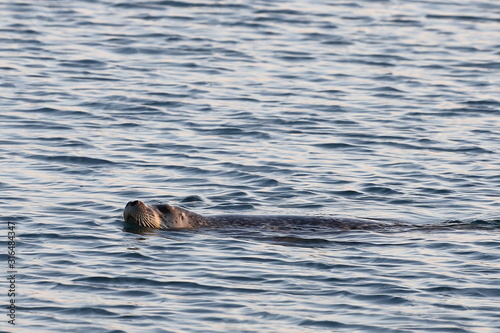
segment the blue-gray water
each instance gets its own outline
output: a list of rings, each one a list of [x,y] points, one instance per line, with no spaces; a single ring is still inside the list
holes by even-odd
[[[2,282],[1,331],[14,332],[500,332],[500,129],[500,5],[494,0],[410,1],[261,1],[239,0],[126,1],[118,0],[70,1],[7,1],[0,3],[0,208],[3,281],[7,273],[7,221],[17,224],[16,327],[7,323],[7,285]],[[138,234],[124,231],[120,215],[127,201],[139,199],[149,203],[170,202],[203,213],[326,215],[393,219],[415,225],[415,229],[363,231],[274,231],[255,228],[174,232],[160,231]]]

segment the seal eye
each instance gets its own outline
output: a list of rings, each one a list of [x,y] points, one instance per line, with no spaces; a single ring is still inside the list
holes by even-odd
[[[171,212],[170,207],[171,206],[163,204],[161,205],[157,205],[156,207],[161,213],[166,214],[167,214]]]
[[[134,206],[138,204],[138,200],[133,201],[129,202],[130,206]]]

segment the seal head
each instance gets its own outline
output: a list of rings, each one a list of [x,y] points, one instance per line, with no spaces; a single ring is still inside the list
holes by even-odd
[[[184,229],[196,227],[194,222],[199,222],[204,219],[199,215],[188,211],[184,209],[167,204],[153,205],[148,205],[138,200],[127,202],[123,215],[124,220],[129,224],[141,227],[160,229]]]

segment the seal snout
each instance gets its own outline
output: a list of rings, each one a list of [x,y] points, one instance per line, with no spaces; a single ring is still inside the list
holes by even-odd
[[[130,207],[139,206],[141,206],[139,205],[143,203],[139,200],[135,200],[133,201],[129,201],[126,205],[126,207]]]
[[[125,221],[130,221],[136,219],[137,215],[138,214],[141,207],[141,201],[137,200],[133,201],[130,201],[127,203],[123,214]]]
[[[126,222],[137,225],[143,227],[158,228],[160,223],[157,220],[157,214],[155,210],[139,200],[134,200],[127,203],[125,208],[123,212],[123,217]]]

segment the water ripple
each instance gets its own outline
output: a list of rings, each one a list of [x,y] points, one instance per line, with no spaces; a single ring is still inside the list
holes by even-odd
[[[16,222],[18,285],[17,311],[20,331],[60,332],[315,332],[322,330],[373,332],[498,332],[499,231],[498,116],[500,109],[498,94],[498,5],[492,1],[412,2],[371,1],[343,2],[159,0],[132,2],[113,0],[79,1],[2,2],[0,104],[1,222]],[[367,231],[295,228],[231,228],[184,231],[127,230],[120,219],[124,203],[134,199],[177,204],[201,213],[320,215],[369,218],[403,222],[405,226]]]

